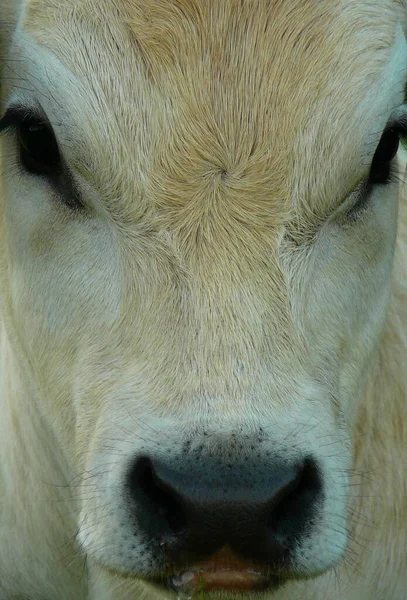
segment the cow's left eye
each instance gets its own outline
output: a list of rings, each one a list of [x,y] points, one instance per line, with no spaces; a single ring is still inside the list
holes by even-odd
[[[400,131],[397,127],[393,127],[385,130],[378,145],[372,161],[369,178],[369,182],[373,184],[385,184],[391,179],[392,169],[392,162],[398,152],[400,140]]]

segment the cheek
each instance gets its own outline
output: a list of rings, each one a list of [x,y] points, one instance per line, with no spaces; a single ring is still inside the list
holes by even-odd
[[[52,204],[41,189],[27,197],[23,198],[14,189],[8,193],[4,235],[9,262],[5,285],[9,298],[13,321],[36,368],[44,375],[56,369],[61,373],[70,370],[70,360],[74,359],[76,349],[88,339],[96,338],[119,318],[121,301],[120,262],[113,234],[106,224],[96,218],[73,215]]]
[[[362,335],[367,325],[378,320],[380,324],[387,303],[391,268],[391,262],[390,255],[386,252],[377,260],[373,263],[369,258],[358,253],[359,249],[357,243],[353,251],[348,254],[339,247],[333,252],[334,256],[328,259],[328,253],[324,253],[326,258],[317,265],[317,271],[314,275],[307,300],[307,313],[304,317],[307,324],[306,328],[317,338],[324,340],[326,344],[335,346],[348,340]],[[336,246],[337,240],[332,243]]]
[[[331,224],[323,229],[314,247],[308,264],[302,275],[302,282],[298,287],[302,292],[296,299],[298,322],[309,345],[309,356],[315,367],[323,370],[335,387],[344,405],[356,397],[362,388],[361,383],[370,363],[384,324],[390,289],[393,258],[397,226],[397,197],[382,199],[378,197],[373,199],[369,212],[365,218],[349,227]]]
[[[339,226],[335,224],[328,226],[315,247],[315,256],[309,300],[313,327],[323,332],[334,331],[334,340],[351,338],[353,340],[359,336],[365,336],[366,328],[375,329],[381,327],[388,300],[397,227],[397,196],[395,192],[383,198],[378,191],[371,200],[371,204],[364,218],[350,226]]]

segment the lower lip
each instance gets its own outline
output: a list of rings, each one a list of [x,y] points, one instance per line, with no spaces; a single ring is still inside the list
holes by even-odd
[[[266,579],[259,572],[247,570],[244,571],[228,569],[220,569],[218,570],[205,570],[187,571],[177,576],[171,578],[171,586],[178,594],[180,598],[190,598],[199,592],[204,592],[221,591],[234,593],[256,592],[278,587],[278,583]]]

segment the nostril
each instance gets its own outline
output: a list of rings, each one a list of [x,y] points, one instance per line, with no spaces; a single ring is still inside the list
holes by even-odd
[[[279,492],[278,497],[273,499],[273,505],[268,520],[268,529],[273,538],[283,546],[288,548],[292,545],[293,539],[303,535],[307,528],[311,525],[314,511],[316,507],[316,501],[320,496],[322,488],[320,473],[315,462],[311,459],[306,459],[293,479]]]
[[[154,470],[153,464],[149,458],[145,457],[141,457],[132,469],[129,480],[129,484],[131,495],[136,501],[140,521],[159,537],[173,535],[179,536],[186,532],[187,526],[187,518],[175,491],[170,488],[167,484],[160,480]]]

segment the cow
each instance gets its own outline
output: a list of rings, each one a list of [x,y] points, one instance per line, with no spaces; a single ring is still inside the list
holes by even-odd
[[[403,189],[406,158],[401,142],[406,131],[407,7],[403,0],[3,0],[0,9],[1,104],[0,250],[1,377],[0,416],[0,600],[261,600],[401,600],[407,596],[407,420],[406,315],[407,201]]]

